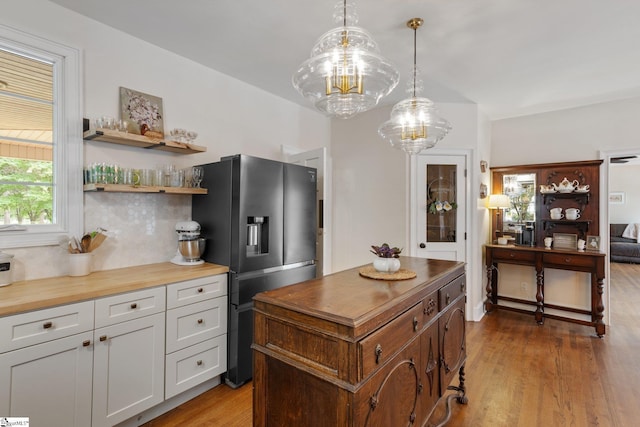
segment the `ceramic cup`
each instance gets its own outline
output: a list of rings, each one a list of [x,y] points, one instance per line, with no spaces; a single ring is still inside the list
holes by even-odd
[[[566,216],[568,220],[575,220],[579,218],[580,218],[580,210],[575,208],[570,208],[565,210]]]
[[[550,216],[552,218],[550,219],[558,220],[563,218],[565,216],[561,213],[556,213],[552,212]]]
[[[553,239],[552,237],[546,237],[544,240],[544,242],[545,248],[550,249],[552,245]]]
[[[578,250],[585,250],[586,242],[585,240],[581,239],[579,239],[577,245]]]

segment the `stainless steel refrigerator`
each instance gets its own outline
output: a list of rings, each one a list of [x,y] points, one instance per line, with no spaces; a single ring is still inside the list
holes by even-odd
[[[226,383],[235,388],[252,378],[253,298],[257,293],[310,279],[316,275],[315,257],[316,253],[316,169],[243,155],[235,155],[221,158],[219,162],[202,165],[204,169],[203,187],[208,189],[208,195],[192,195],[192,218],[202,226],[202,236],[206,238],[206,249],[203,257],[206,261],[229,266],[228,368],[225,377]]]

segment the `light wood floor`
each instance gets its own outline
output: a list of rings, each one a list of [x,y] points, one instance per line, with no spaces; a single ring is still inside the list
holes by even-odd
[[[543,326],[538,326],[531,316],[504,311],[499,311],[487,316],[480,322],[468,322],[467,333],[468,356],[466,374],[468,405],[463,406],[455,404],[450,426],[471,427],[588,426],[621,427],[640,425],[640,265],[611,263],[611,282],[612,318],[604,339],[595,337],[594,328],[548,319]],[[145,425],[145,427],[184,426],[196,427],[203,426],[251,427],[252,389],[250,383],[234,391],[224,384],[210,391]]]

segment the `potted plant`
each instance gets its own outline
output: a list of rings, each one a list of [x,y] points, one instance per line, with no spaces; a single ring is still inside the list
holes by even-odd
[[[402,249],[395,247],[390,247],[386,242],[379,246],[372,245],[370,251],[378,257],[374,260],[373,265],[376,270],[380,272],[391,273],[398,271],[400,268],[400,260],[398,259]]]

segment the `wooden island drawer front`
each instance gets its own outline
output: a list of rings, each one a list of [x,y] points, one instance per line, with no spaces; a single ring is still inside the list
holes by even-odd
[[[34,311],[0,318],[0,353],[76,334],[92,330],[94,326],[93,314],[94,310],[93,300],[85,302]]]
[[[535,262],[535,258],[536,254],[532,252],[524,252],[507,249],[497,249],[493,249],[493,259],[505,262],[509,262],[509,260],[518,261],[531,262]]]
[[[373,333],[361,341],[359,345],[361,358],[361,374],[360,379],[367,377],[372,372],[394,357],[398,350],[420,332],[423,326],[423,304],[420,303],[395,319],[386,327]]]
[[[157,287],[144,290],[127,293],[99,299],[95,301],[95,327],[99,328],[165,311],[166,303],[166,294],[165,287]]]
[[[465,293],[466,289],[466,279],[465,275],[462,275],[438,291],[439,297],[439,311],[443,311],[446,307],[454,301],[461,295]]]
[[[592,267],[594,263],[593,259],[590,257],[586,257],[578,255],[566,254],[555,253],[553,254],[543,254],[543,260],[544,264],[550,267],[554,264],[556,265],[565,266],[588,267]]]

